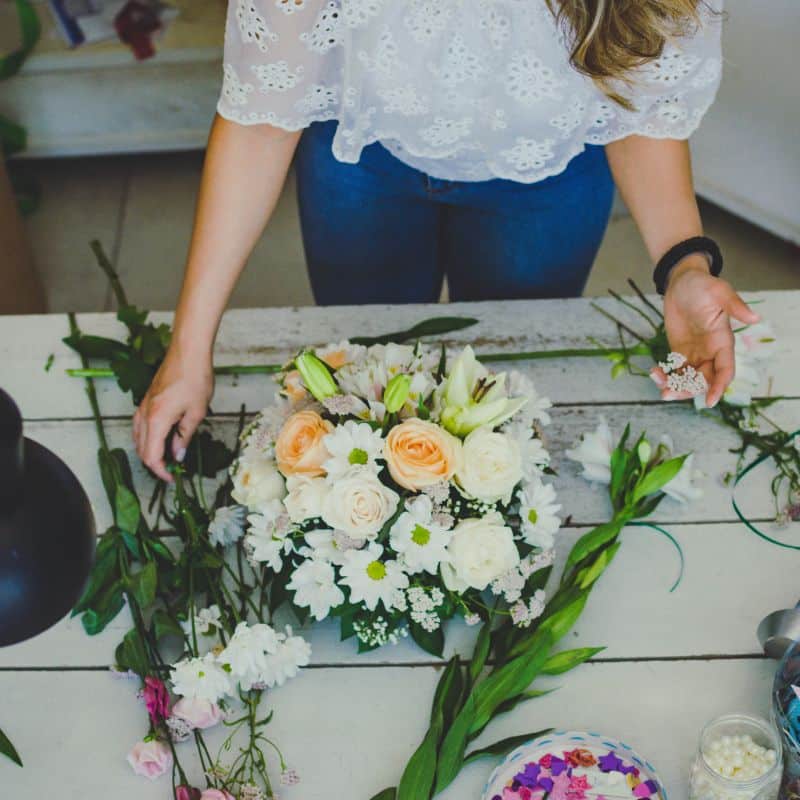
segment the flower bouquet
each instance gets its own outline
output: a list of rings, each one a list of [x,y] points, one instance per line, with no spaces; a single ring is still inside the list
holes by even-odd
[[[536,425],[548,423],[548,403],[519,372],[490,374],[467,346],[455,358],[421,345],[378,344],[366,347],[346,342],[302,353],[281,376],[281,397],[244,431],[240,455],[233,467],[233,498],[248,509],[245,544],[251,560],[273,572],[273,593],[291,603],[301,619],[339,617],[343,638],[356,637],[362,652],[409,635],[428,652],[441,656],[444,643],[442,622],[459,614],[472,625],[487,617],[486,589],[516,625],[527,626],[544,611],[543,588],[552,559],[553,536],[560,526],[554,489],[544,479],[549,459]]]

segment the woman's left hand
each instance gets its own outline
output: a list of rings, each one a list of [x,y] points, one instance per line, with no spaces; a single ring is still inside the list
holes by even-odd
[[[759,316],[751,310],[727,282],[710,274],[705,256],[698,254],[686,258],[675,267],[669,277],[664,302],[665,326],[671,350],[685,355],[689,363],[703,373],[709,386],[706,398],[707,408],[715,406],[734,377],[735,371],[734,338],[730,320],[732,318],[746,324],[759,322]],[[662,388],[662,398],[668,400],[687,399],[689,395]]]

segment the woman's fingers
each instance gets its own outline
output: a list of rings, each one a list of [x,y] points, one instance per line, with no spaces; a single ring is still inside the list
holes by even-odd
[[[189,408],[178,423],[172,439],[172,452],[175,459],[180,463],[184,460],[188,446],[198,426],[205,416],[205,410],[197,408]]]
[[[712,408],[719,402],[728,386],[735,376],[735,347],[732,333],[727,342],[717,351],[713,363],[713,371],[706,399],[707,408]]]
[[[148,406],[142,447],[140,451],[140,456],[147,467],[160,478],[168,482],[172,482],[172,477],[166,468],[164,456],[165,443],[172,425],[182,416],[182,409],[172,407],[160,398],[149,402]]]
[[[727,314],[737,320],[746,324],[754,324],[760,321],[760,316],[748,306],[731,287],[725,305],[725,310]]]

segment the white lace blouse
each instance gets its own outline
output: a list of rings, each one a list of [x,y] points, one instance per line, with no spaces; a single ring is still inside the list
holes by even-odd
[[[224,79],[218,110],[223,117],[244,124],[266,123],[294,131],[320,120],[339,120],[332,151],[340,161],[357,163],[362,148],[377,140],[404,162],[438,179],[481,180],[498,177],[531,183],[561,172],[586,143],[604,144],[634,133],[660,138],[688,138],[714,98],[721,74],[720,18],[706,12],[696,33],[668,44],[660,58],[636,71],[626,92],[637,109],[629,112],[606,97],[591,80],[569,65],[568,44],[544,0],[229,0],[224,59]],[[722,0],[713,0],[712,7],[719,11]]]

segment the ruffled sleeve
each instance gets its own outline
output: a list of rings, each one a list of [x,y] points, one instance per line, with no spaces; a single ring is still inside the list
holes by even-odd
[[[586,142],[602,144],[634,134],[658,138],[686,139],[694,132],[714,100],[722,74],[721,40],[722,18],[722,0],[716,0],[702,7],[700,22],[689,35],[667,43],[661,56],[638,70],[632,77],[632,84],[623,91],[635,107],[635,111],[627,111],[611,101],[599,105],[586,136]]]
[[[304,129],[311,121],[336,118],[341,100],[341,13],[335,2],[322,0],[229,0],[226,26],[223,65],[223,85],[217,109],[222,117],[244,124],[268,123],[289,130]]]

